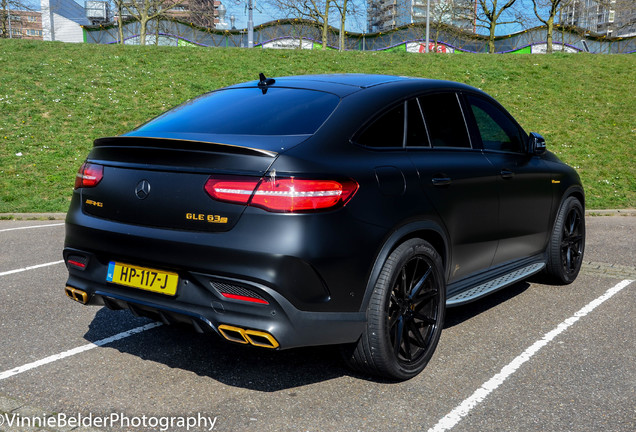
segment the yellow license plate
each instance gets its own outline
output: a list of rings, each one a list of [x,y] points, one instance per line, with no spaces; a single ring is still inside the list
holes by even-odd
[[[178,276],[176,273],[116,262],[109,262],[108,271],[106,280],[113,283],[126,286],[168,295],[175,295],[178,283]]]

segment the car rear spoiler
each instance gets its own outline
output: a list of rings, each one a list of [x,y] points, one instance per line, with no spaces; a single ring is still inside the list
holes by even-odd
[[[257,156],[263,156],[273,158],[277,156],[278,152],[235,144],[196,140],[166,137],[119,136],[98,138],[94,142],[94,147],[142,147],[183,150],[226,153]]]

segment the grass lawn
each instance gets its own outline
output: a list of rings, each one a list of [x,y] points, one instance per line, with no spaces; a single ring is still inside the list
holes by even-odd
[[[112,45],[71,44],[0,39],[0,212],[66,212],[77,169],[87,154],[95,138],[123,133],[174,106],[201,93],[227,85],[257,78],[260,71],[270,76],[317,73],[356,72],[391,74],[454,80],[481,88],[495,97],[517,118],[527,131],[537,131],[546,137],[549,149],[579,171],[586,189],[588,209],[636,207],[636,55],[555,54],[551,55],[422,55],[396,52],[390,53],[210,48],[141,47]]]

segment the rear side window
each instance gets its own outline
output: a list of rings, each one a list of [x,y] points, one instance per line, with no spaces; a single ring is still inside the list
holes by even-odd
[[[407,115],[408,119],[407,124],[407,147],[430,147],[426,127],[424,123],[420,107],[417,99],[410,99],[407,104]]]
[[[404,137],[404,104],[400,104],[383,115],[373,122],[358,138],[358,143],[365,146],[375,148],[402,148]]]
[[[474,116],[484,149],[501,151],[516,152],[524,152],[523,137],[523,133],[513,121],[500,109],[486,100],[479,97],[469,95],[467,98]]]
[[[464,119],[458,99],[454,93],[440,93],[423,96],[419,98],[420,107],[425,121],[429,136],[430,142],[432,147],[450,147],[471,148],[470,142]]]
[[[233,134],[240,135],[303,135],[315,133],[334,110],[340,101],[339,97],[333,94],[317,91],[281,88],[270,88],[265,92],[258,88],[239,88],[218,91],[207,94],[179,106],[138,128],[135,132],[170,133]]]

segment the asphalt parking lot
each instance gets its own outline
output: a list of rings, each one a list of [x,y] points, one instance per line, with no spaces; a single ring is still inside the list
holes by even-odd
[[[520,283],[471,305],[449,310],[444,331],[432,361],[422,374],[404,383],[384,382],[353,373],[344,367],[334,346],[275,352],[229,344],[216,338],[152,323],[125,312],[83,306],[65,297],[66,270],[61,258],[64,230],[62,221],[0,221],[0,431],[78,430],[133,431],[157,430],[278,431],[612,431],[634,432],[636,425],[636,284],[636,235],[636,217],[624,216],[587,217],[588,237],[584,267],[578,279],[570,286],[547,286],[539,278]]]

